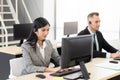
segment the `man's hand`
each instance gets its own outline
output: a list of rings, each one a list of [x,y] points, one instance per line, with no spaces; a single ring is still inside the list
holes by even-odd
[[[116,52],[118,53],[111,53],[110,56],[112,58],[120,57],[120,52]]]

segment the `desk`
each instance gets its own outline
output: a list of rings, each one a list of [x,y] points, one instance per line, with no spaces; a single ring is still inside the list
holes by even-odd
[[[0,47],[0,52],[12,55],[21,55],[22,53],[21,48],[15,45],[14,46],[2,47]],[[57,43],[57,48],[61,48],[61,43]]]
[[[9,46],[7,47],[0,47],[0,64],[1,62],[0,67],[0,80],[4,80],[7,79],[10,72],[10,68],[9,61],[10,59],[22,56],[21,48],[17,46]]]
[[[103,62],[107,59],[103,58],[96,58],[94,59],[90,62],[86,64],[85,64],[87,68],[88,72],[92,73],[90,75],[90,80],[106,80],[115,76],[120,75],[120,71],[118,71],[107,69],[102,68],[98,67],[95,66],[95,64],[102,62]],[[42,80],[40,78],[34,77],[38,74],[40,73],[33,73],[31,74],[30,74],[18,77],[11,79],[7,79],[10,80]],[[45,80],[49,79],[50,80],[56,80],[53,78],[56,78],[49,75],[51,73],[42,73],[46,75],[46,79]]]
[[[21,48],[15,45],[15,46],[2,47],[0,47],[0,52],[13,55],[18,55],[22,54]]]
[[[57,48],[61,48],[62,44],[61,42],[57,42]]]

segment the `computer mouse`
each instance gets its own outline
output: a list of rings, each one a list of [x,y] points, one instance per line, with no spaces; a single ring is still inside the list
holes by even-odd
[[[35,76],[38,77],[42,79],[46,78],[47,77],[43,74],[39,74]]]
[[[111,63],[118,64],[118,61],[108,61]]]

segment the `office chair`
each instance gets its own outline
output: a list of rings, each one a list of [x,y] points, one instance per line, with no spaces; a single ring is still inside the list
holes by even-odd
[[[24,69],[24,65],[25,66],[23,61],[24,61],[22,57],[18,58],[14,58],[9,60],[10,66],[10,73],[9,78],[11,78],[15,77],[20,76],[23,69]]]

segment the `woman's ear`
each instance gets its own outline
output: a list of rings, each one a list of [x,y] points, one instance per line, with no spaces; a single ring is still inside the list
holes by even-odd
[[[33,32],[35,32],[35,29],[33,29]]]
[[[34,28],[33,31],[35,34],[37,33]]]

